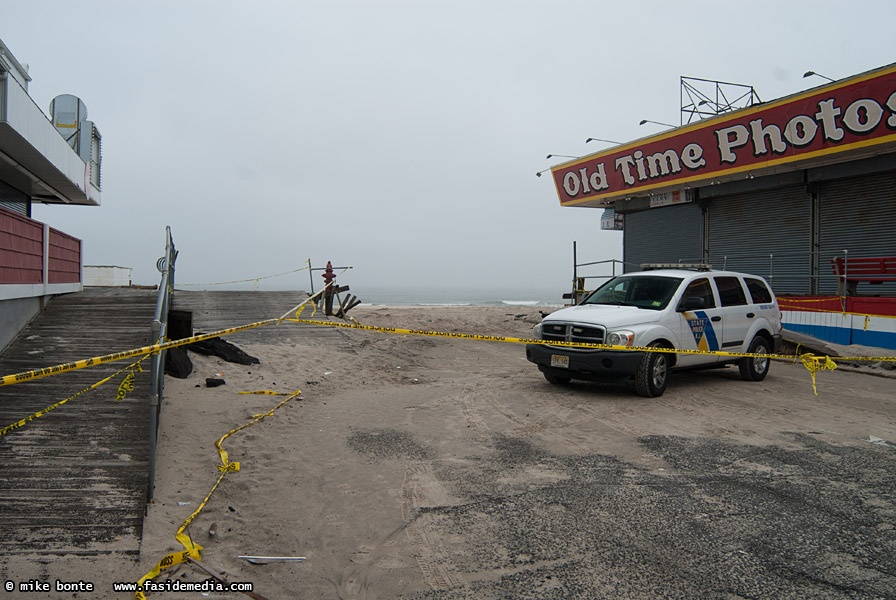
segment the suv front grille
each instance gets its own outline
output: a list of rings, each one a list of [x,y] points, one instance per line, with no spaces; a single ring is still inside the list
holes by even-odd
[[[603,327],[570,323],[544,323],[542,326],[542,335],[544,340],[549,341],[571,342],[576,343],[587,343],[604,344],[605,330]]]

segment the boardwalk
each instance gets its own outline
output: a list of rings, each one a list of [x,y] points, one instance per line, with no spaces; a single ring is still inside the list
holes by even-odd
[[[116,402],[116,392],[124,374],[0,438],[0,555],[119,554],[138,556],[148,481],[148,427],[149,365],[145,360],[147,371],[137,376],[135,388],[122,402]],[[47,307],[0,355],[0,374],[5,375],[149,345],[156,293],[153,289],[89,288],[83,292],[54,298]],[[194,331],[206,333],[282,316],[308,296],[300,292],[200,292],[176,291],[173,309],[191,312]],[[5,427],[71,396],[128,365],[130,359],[0,388],[0,427]],[[271,325],[227,336],[234,343],[288,343],[298,335],[328,344],[347,344],[345,336],[335,328],[287,323]]]
[[[192,312],[192,327],[196,333],[206,333],[280,317],[306,299],[308,294],[301,292],[193,291],[177,290],[174,296],[173,309]],[[224,337],[234,343],[286,343],[298,336],[324,340],[328,343],[344,344],[346,338],[337,328],[293,323],[284,323],[280,325],[269,325]],[[314,320],[327,320],[321,312],[316,312]],[[310,306],[302,314],[302,318],[310,318]]]
[[[138,555],[147,484],[148,438],[147,405],[149,378],[146,373],[137,378],[134,391],[121,402],[116,402],[116,392],[123,375],[0,438],[0,555],[120,553]],[[54,298],[47,307],[0,355],[0,373],[4,375],[149,345],[156,294],[155,290],[126,289],[91,289]],[[0,388],[0,425],[4,427],[69,397],[128,365],[126,360]]]

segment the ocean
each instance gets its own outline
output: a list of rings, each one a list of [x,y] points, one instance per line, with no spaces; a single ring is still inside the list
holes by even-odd
[[[555,290],[557,292],[529,290],[491,290],[479,289],[463,290],[455,289],[449,290],[421,289],[407,290],[359,288],[352,287],[351,292],[361,300],[362,305],[386,306],[432,306],[436,307],[471,306],[561,307],[566,302],[561,298],[565,290]]]
[[[561,297],[568,289],[543,290],[537,289],[510,289],[458,288],[444,289],[423,287],[411,289],[383,288],[371,287],[353,283],[348,293],[357,297],[363,305],[375,306],[490,306],[543,307],[561,307],[568,302]],[[219,287],[209,284],[176,283],[175,289],[198,291],[204,290],[211,291],[237,290],[242,291],[285,291],[290,289],[298,289],[307,292],[309,288],[307,281],[298,283],[296,288],[282,282],[260,281],[257,285],[254,281],[223,284]],[[314,291],[319,292],[321,286],[315,285]]]

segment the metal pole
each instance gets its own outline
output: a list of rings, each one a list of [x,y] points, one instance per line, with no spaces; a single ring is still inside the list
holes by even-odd
[[[577,275],[577,255],[576,242],[574,239],[573,244],[573,272],[572,285],[571,300],[571,304],[576,305],[577,303],[577,293],[576,289]]]
[[[313,271],[311,261],[309,257],[308,261],[309,271],[310,285],[311,289],[310,291],[310,295],[314,295],[313,275]]]
[[[154,496],[154,482],[156,466],[157,436],[159,398],[158,387],[159,355],[157,354],[151,357],[152,372],[149,404],[149,467],[148,478],[147,501],[151,501]],[[155,319],[152,324],[153,336],[153,344],[157,343],[160,336],[161,328],[161,322]]]
[[[844,314],[847,310],[848,280],[848,249],[844,249],[844,257],[843,280],[842,284],[843,296],[843,308]]]
[[[165,351],[153,355],[151,361],[151,371],[149,407],[149,463],[147,501],[151,501],[154,496],[154,482],[156,465],[157,436],[159,411],[164,381],[164,363]],[[167,327],[168,311],[173,293],[174,279],[174,263],[176,259],[176,252],[171,234],[170,227],[166,227],[166,243],[164,261],[164,270],[160,267],[161,277],[152,327],[152,340],[154,345],[162,341],[167,334]]]

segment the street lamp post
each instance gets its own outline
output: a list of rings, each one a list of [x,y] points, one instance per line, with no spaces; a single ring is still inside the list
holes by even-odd
[[[643,125],[647,123],[651,123],[667,127],[673,128],[677,127],[675,125],[646,119],[642,119],[639,124],[639,125]]]
[[[805,73],[804,72],[803,78],[806,78],[814,75],[815,76],[821,77],[831,82],[835,82],[835,80],[829,77],[810,70]]]
[[[582,157],[569,155],[547,154],[546,159],[549,159],[557,157],[560,158],[567,158],[574,159]],[[543,173],[551,169],[551,167],[542,170],[536,173],[536,177],[541,177],[542,173]]]

